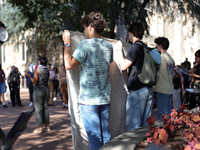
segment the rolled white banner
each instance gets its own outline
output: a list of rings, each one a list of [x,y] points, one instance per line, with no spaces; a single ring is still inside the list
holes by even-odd
[[[29,67],[29,71],[33,73],[34,73],[35,70],[37,65],[35,64],[30,64]]]

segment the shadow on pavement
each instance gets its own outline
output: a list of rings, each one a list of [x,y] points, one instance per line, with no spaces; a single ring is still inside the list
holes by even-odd
[[[49,106],[50,122],[50,126],[52,130],[49,132],[44,132],[40,134],[36,134],[32,132],[37,126],[35,113],[33,116],[30,120],[25,131],[17,140],[13,146],[13,150],[68,150],[73,150],[70,119],[69,113],[67,108],[62,108],[62,103],[60,99],[58,96],[57,101],[54,102],[54,106]],[[11,104],[7,104],[9,108],[3,108],[1,104],[0,107],[0,126],[6,135],[7,135],[10,130],[17,119],[21,113],[22,112],[29,112],[33,109],[29,106],[29,95],[28,90],[24,90],[23,88],[20,92],[20,96],[22,103],[25,107],[17,107],[19,106],[14,107],[13,108]],[[6,102],[7,102],[11,99],[8,95],[7,98]]]

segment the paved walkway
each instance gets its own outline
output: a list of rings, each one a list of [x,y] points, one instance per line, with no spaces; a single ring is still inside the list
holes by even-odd
[[[62,108],[62,103],[59,96],[58,96],[57,101],[54,102],[54,106],[49,106],[50,120],[50,126],[52,130],[52,131],[39,134],[36,134],[32,132],[36,127],[37,129],[36,119],[36,115],[34,114],[32,118],[30,120],[25,131],[17,140],[13,146],[13,150],[73,150],[70,119],[69,113],[67,108]],[[1,104],[0,107],[0,126],[6,135],[10,130],[17,119],[21,113],[22,112],[29,112],[32,110],[29,106],[29,94],[27,89],[21,89],[20,93],[20,97],[23,105],[25,106],[23,107],[12,107],[12,105],[7,103],[10,99],[8,95],[6,102],[8,106],[8,108],[3,108]]]
[[[49,106],[50,120],[50,126],[52,130],[53,131],[47,132],[45,132],[41,134],[36,134],[32,132],[36,127],[37,129],[36,120],[36,115],[34,114],[32,118],[30,120],[27,126],[28,126],[24,133],[19,137],[13,146],[13,150],[68,150],[73,150],[70,119],[69,113],[67,108],[62,108],[62,103],[59,96],[58,96],[57,101],[54,102],[54,106]],[[19,106],[14,107],[10,104],[7,103],[10,99],[8,95],[6,102],[9,108],[3,108],[1,104],[0,107],[0,126],[6,135],[10,130],[17,119],[21,113],[22,112],[29,112],[33,109],[29,107],[29,96],[28,89],[21,89],[20,93],[20,97],[23,105],[25,106],[23,107],[17,107]],[[157,112],[153,111],[152,111],[152,114],[156,121],[157,119],[158,121]]]

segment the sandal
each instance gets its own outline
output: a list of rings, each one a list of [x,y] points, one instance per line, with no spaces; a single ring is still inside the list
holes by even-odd
[[[42,133],[42,128],[37,128],[32,132],[35,133]]]

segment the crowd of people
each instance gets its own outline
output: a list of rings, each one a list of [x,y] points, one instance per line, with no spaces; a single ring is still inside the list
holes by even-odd
[[[65,69],[64,71],[63,66],[65,65],[62,65],[62,70],[59,74],[59,79],[58,76],[58,71],[57,67],[54,67],[54,70],[51,70],[51,64],[47,64],[47,58],[45,57],[40,57],[39,60],[39,65],[36,66],[35,70],[29,70],[26,74],[25,79],[26,77],[26,85],[29,91],[30,102],[29,107],[33,106],[34,111],[35,109],[36,116],[36,120],[38,127],[32,132],[36,133],[40,133],[43,132],[42,128],[42,124],[45,124],[45,130],[47,131],[51,131],[50,127],[49,126],[49,117],[48,106],[53,106],[53,97],[55,102],[58,95],[58,93],[60,93],[61,98],[62,102],[64,98],[63,107],[65,109],[68,105],[67,81]],[[16,107],[16,105],[20,107],[23,107],[20,97],[20,76],[22,76],[23,77],[17,67],[13,66],[12,65],[11,70],[7,69],[5,74],[0,64],[0,81],[1,101],[0,101],[3,105],[3,108],[8,108],[5,101],[5,100],[9,94],[10,96],[10,100],[8,103],[12,104],[12,107]],[[60,88],[61,87],[61,93],[59,91]],[[61,86],[58,84],[60,83]]]
[[[138,75],[142,70],[144,59],[144,53],[143,46],[148,47],[142,40],[144,33],[144,28],[142,23],[136,22],[132,23],[128,28],[129,34],[129,40],[132,44],[129,48],[128,52],[124,58],[122,50],[122,42],[117,42],[117,49],[113,49],[111,44],[101,38],[101,34],[104,30],[106,23],[101,13],[96,13],[92,12],[84,17],[81,22],[84,27],[84,31],[86,39],[80,42],[80,43],[72,55],[71,49],[70,32],[65,29],[62,35],[65,48],[64,50],[65,66],[68,71],[78,66],[80,70],[79,76],[80,82],[80,90],[78,103],[80,108],[80,114],[88,137],[90,150],[97,150],[108,141],[110,140],[109,118],[110,104],[110,94],[109,67],[113,60],[113,50],[117,54],[119,67],[123,71],[128,71],[128,82],[127,86],[129,92],[126,104],[126,127],[128,131],[147,125],[146,119],[151,115],[153,100],[155,98],[157,102],[158,116],[160,120],[162,116],[171,113],[172,108],[177,109],[180,107],[183,102],[184,96],[184,92],[186,88],[196,88],[200,87],[200,69],[199,65],[200,59],[200,54],[197,50],[195,54],[195,63],[193,69],[187,68],[191,66],[187,60],[179,66],[175,66],[175,62],[171,55],[167,52],[170,43],[167,37],[159,37],[155,39],[156,49],[160,54],[161,59],[162,59],[159,70],[159,77],[156,85],[152,87],[141,82]]]
[[[1,94],[0,103],[2,103],[4,108],[8,108],[8,106],[5,101],[6,100],[8,99],[7,96],[10,96],[10,101],[8,101],[8,104],[12,104],[12,105],[14,108],[17,104],[19,107],[23,107],[20,97],[20,84],[21,82],[20,77],[24,78],[24,77],[21,73],[16,66],[11,66],[11,68],[7,68],[6,72],[5,70],[5,73],[0,64],[0,82],[1,86],[0,88]],[[63,108],[65,108],[68,106],[66,102],[67,101],[68,101],[68,94],[66,89],[65,92],[61,92],[61,88],[60,84],[64,82],[66,83],[66,87],[67,85],[67,81],[66,77],[61,79],[58,79],[58,70],[57,67],[54,67],[54,71],[51,70],[50,71],[53,75],[53,77],[49,79],[50,83],[49,87],[51,87],[51,94],[52,98],[50,98],[48,106],[54,106],[53,105],[53,101],[57,101],[56,100],[59,95],[61,97],[61,101],[63,101],[63,97],[62,95],[67,95],[67,97],[65,96],[64,97]],[[27,75],[25,75],[26,81],[26,88],[28,88],[29,92],[30,103],[29,105],[30,107],[33,106],[33,97],[34,85],[31,80]],[[27,73],[33,78],[34,77],[34,73],[29,70]],[[59,72],[59,74],[64,74],[63,72],[63,68],[62,71]],[[52,65],[50,64],[47,65],[50,66]],[[54,84],[51,84],[51,80],[52,82]],[[49,69],[52,68],[50,67],[49,67]],[[64,103],[65,101],[65,105]]]
[[[7,99],[7,96],[10,95],[10,99],[9,103],[11,103],[14,108],[16,105],[16,103],[19,107],[23,107],[23,106],[20,99],[20,76],[24,77],[21,74],[17,67],[13,66],[12,65],[10,70],[8,67],[5,73],[3,69],[2,71],[2,68],[0,64],[0,83],[1,85],[0,89],[1,93],[1,101],[3,102],[3,106],[4,108],[8,108],[8,107],[5,102],[5,99]]]
[[[167,37],[159,37],[155,38],[154,42],[162,60],[160,66],[159,78],[155,86],[150,86],[141,82],[138,75],[142,70],[144,59],[144,52],[143,47],[147,46],[142,40],[145,30],[142,23],[136,22],[132,23],[128,28],[129,34],[129,40],[132,44],[129,48],[127,55],[124,57],[122,50],[122,42],[117,42],[117,49],[113,49],[112,44],[100,37],[106,26],[106,22],[101,13],[96,13],[92,12],[81,20],[83,26],[86,39],[80,42],[72,56],[71,48],[70,33],[68,30],[64,30],[62,34],[64,45],[64,56],[65,62],[60,71],[55,67],[51,71],[51,64],[47,62],[47,57],[40,57],[39,64],[34,73],[30,72],[26,72],[27,85],[30,97],[30,106],[34,105],[38,127],[34,130],[34,134],[43,132],[41,124],[45,124],[45,130],[50,132],[48,106],[53,106],[57,96],[59,87],[61,91],[61,97],[63,100],[63,108],[68,107],[68,98],[67,85],[66,70],[70,70],[78,66],[79,67],[80,89],[79,98],[78,102],[80,107],[80,113],[89,141],[89,146],[91,150],[96,150],[110,140],[109,118],[110,104],[110,98],[111,88],[109,76],[109,67],[113,60],[113,52],[117,53],[119,67],[123,71],[128,71],[128,96],[126,106],[126,124],[127,132],[147,125],[146,119],[151,115],[152,106],[157,106],[158,116],[161,121],[161,116],[171,112],[172,108],[177,109],[184,103],[185,88],[195,88],[200,89],[200,49],[195,54],[195,61],[194,66],[191,70],[191,65],[187,60],[179,66],[175,66],[175,62],[171,55],[167,52],[170,43]],[[20,71],[13,65],[7,78],[0,65],[0,82],[1,98],[4,108],[8,107],[5,103],[4,94],[6,91],[6,80],[9,87],[13,108],[17,104],[18,106],[23,107],[21,102],[19,93],[20,87]]]
[[[200,89],[200,70],[199,66],[200,60],[200,50],[197,50],[195,53],[195,61],[193,67],[194,68],[191,68],[191,64],[187,59],[179,65],[177,65],[172,68],[173,69],[172,78],[169,80],[171,81],[164,84],[162,85],[164,86],[159,86],[163,84],[161,84],[158,82],[156,86],[156,87],[153,88],[153,109],[157,111],[158,111],[158,115],[161,121],[161,117],[164,113],[165,116],[167,113],[171,113],[171,108],[179,110],[179,107],[184,103],[187,101],[185,96],[186,94],[186,89],[190,88],[195,89]],[[171,95],[170,100],[168,105],[167,104],[163,104],[163,106],[170,106],[169,107],[169,109],[165,108],[163,109],[161,105],[160,107],[160,101],[156,94],[157,90],[155,89],[162,90],[167,90],[167,87],[166,88],[167,83],[169,84],[170,82],[171,87],[169,88],[168,89],[171,90],[170,95]],[[166,75],[166,73],[160,75],[160,80],[162,79],[162,75]],[[162,112],[160,111],[163,110]]]

